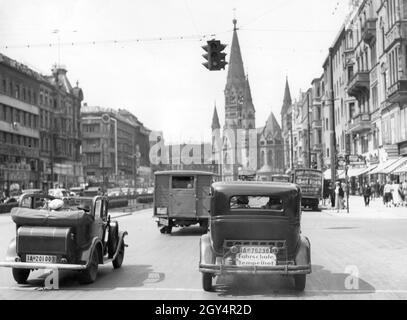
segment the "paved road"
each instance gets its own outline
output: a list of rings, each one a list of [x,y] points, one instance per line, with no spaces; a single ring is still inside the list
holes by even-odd
[[[0,268],[0,299],[173,299],[177,300],[204,299],[407,299],[407,251],[407,219],[366,219],[322,212],[303,212],[303,233],[309,237],[312,245],[313,272],[307,279],[306,291],[302,294],[296,293],[293,289],[292,279],[287,277],[228,277],[216,279],[216,292],[208,293],[201,290],[201,277],[198,270],[199,238],[202,231],[196,227],[175,230],[171,236],[160,234],[151,216],[151,209],[118,218],[121,226],[129,231],[127,251],[122,269],[114,270],[111,265],[101,266],[97,283],[86,286],[79,285],[76,280],[75,273],[69,272],[60,273],[60,291],[42,291],[44,275],[37,271],[30,276],[28,285],[22,286],[17,285],[12,278],[10,269]],[[8,242],[15,232],[14,226],[11,222],[10,216],[0,216],[0,252],[1,260],[6,250]],[[350,277],[351,273],[359,277]]]

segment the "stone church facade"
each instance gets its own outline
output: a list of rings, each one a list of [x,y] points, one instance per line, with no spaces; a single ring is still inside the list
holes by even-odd
[[[258,180],[270,180],[272,175],[284,173],[284,148],[281,128],[272,112],[266,121],[264,127],[256,128],[256,111],[253,103],[248,76],[245,74],[236,25],[237,21],[233,19],[234,27],[226,85],[224,90],[225,100],[225,119],[223,127],[221,127],[217,110],[215,105],[212,123],[212,158],[220,164],[219,171],[224,181],[234,181],[244,177],[249,177]]]

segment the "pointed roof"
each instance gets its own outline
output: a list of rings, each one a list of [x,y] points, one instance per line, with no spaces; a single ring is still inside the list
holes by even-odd
[[[216,106],[215,104],[214,110],[212,124],[212,130],[220,129],[221,128],[219,119]]]
[[[282,110],[281,112],[283,113],[287,111],[288,108],[292,105],[292,101],[290,91],[288,80],[288,76],[286,79],[286,82],[284,96]]]
[[[245,86],[245,98],[246,102],[252,102],[251,88],[250,87],[248,76],[246,77]]]
[[[273,112],[272,111],[267,121],[262,133],[262,136],[266,138],[269,136],[270,136],[274,139],[281,139],[282,135],[281,128],[276,119]]]
[[[233,37],[232,41],[228,71],[227,82],[227,86],[234,84],[244,84],[246,80],[241,52],[238,38],[237,33],[238,28],[236,27],[237,21],[236,19],[233,20],[234,26]]]

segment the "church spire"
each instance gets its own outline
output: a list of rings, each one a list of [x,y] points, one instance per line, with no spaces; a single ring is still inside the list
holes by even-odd
[[[289,108],[292,104],[292,102],[289,85],[288,81],[288,77],[286,77],[286,81],[284,97],[283,101],[282,112],[283,112]]]
[[[216,104],[215,104],[213,116],[212,125],[212,130],[220,129],[221,128],[218,115],[217,111]]]
[[[237,25],[237,20],[233,19],[234,28],[233,32],[233,36],[230,55],[230,60],[228,66],[227,86],[244,84],[246,79],[244,70],[242,57],[238,38],[237,31],[238,30]]]

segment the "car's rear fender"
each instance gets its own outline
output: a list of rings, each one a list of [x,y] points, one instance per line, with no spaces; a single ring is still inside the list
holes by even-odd
[[[212,248],[211,242],[209,234],[206,234],[201,237],[200,242],[200,264],[203,265],[211,265],[215,264],[216,258],[216,256]]]
[[[306,266],[307,265],[311,265],[311,247],[310,242],[308,238],[304,236],[300,236],[299,246],[296,255],[295,259],[296,265]]]
[[[16,238],[13,238],[10,242],[8,247],[5,259],[6,262],[15,262],[17,257],[18,257],[16,247]]]
[[[86,249],[82,252],[80,260],[85,262],[87,265],[90,260],[91,255],[92,257],[93,251],[94,250],[98,250],[98,254],[99,262],[101,265],[103,262],[103,246],[101,240],[96,237],[92,240],[92,241],[91,245]]]

